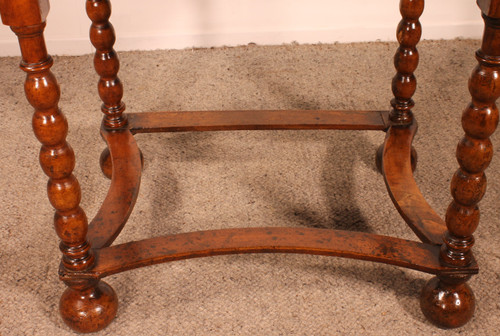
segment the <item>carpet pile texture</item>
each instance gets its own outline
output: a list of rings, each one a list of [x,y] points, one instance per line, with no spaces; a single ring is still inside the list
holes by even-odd
[[[500,197],[500,137],[498,132],[492,137],[496,155],[487,171],[488,191],[480,204],[482,216],[474,248],[481,272],[469,281],[477,297],[477,311],[468,325],[452,331],[438,329],[425,320],[419,309],[419,292],[430,275],[391,266],[347,259],[301,255],[237,255],[179,261],[126,272],[107,278],[119,296],[119,312],[113,324],[95,335],[496,335],[500,329],[500,245],[499,241]],[[395,210],[380,174],[376,171],[374,153],[385,137],[382,131],[239,131],[231,132],[153,134],[135,136],[146,159],[140,193],[134,212],[116,242],[121,242],[195,230],[263,226],[316,227],[354,230],[417,239]],[[395,43],[374,43],[265,46],[120,53],[120,75],[125,87],[124,99],[128,111],[242,109],[389,109]],[[39,144],[31,132],[31,109],[23,95],[24,74],[18,68],[19,58],[1,58],[0,105],[0,154],[4,159],[0,166],[0,335],[73,335],[58,316],[58,300],[65,287],[57,277],[60,254],[52,222],[53,211],[46,197],[46,179],[38,164]],[[414,112],[420,126],[414,145],[420,157],[415,177],[426,199],[442,217],[450,201],[449,182],[457,166],[454,149],[462,134],[460,114],[470,99],[466,81],[476,62],[473,54],[480,44],[477,40],[422,41]],[[101,173],[97,162],[104,145],[99,136],[101,113],[91,55],[75,57],[55,57],[54,71],[62,90],[60,105],[70,124],[68,139],[77,156],[75,173],[82,187],[82,206],[90,219],[95,215],[110,185]]]

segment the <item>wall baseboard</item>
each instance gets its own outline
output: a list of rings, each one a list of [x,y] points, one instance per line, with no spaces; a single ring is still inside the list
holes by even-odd
[[[115,49],[119,51],[138,50],[174,49],[215,47],[244,45],[250,43],[255,43],[261,45],[276,45],[295,42],[303,44],[320,43],[339,43],[378,41],[395,41],[395,28],[391,26],[372,27],[368,28],[356,27],[307,31],[303,30],[291,31],[247,32],[200,34],[171,34],[140,36],[118,36]],[[462,24],[444,25],[424,25],[423,39],[480,38],[483,28],[482,24],[477,22],[461,23]],[[94,52],[87,38],[63,39],[52,39],[47,36],[47,45],[49,52],[54,55],[79,55],[88,54]],[[11,40],[0,40],[0,56],[20,56],[19,46],[13,34]]]

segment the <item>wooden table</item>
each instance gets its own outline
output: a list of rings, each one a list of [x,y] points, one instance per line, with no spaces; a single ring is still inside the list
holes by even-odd
[[[471,250],[474,241],[473,234],[479,222],[478,203],[484,195],[486,184],[484,171],[492,159],[493,149],[489,139],[498,124],[498,112],[495,102],[500,95],[500,0],[477,0],[486,24],[481,47],[476,54],[478,64],[472,73],[469,83],[472,100],[463,113],[462,122],[465,133],[457,148],[458,169],[451,181],[452,200],[443,221],[424,199],[413,177],[417,157],[411,145],[418,125],[412,112],[416,80],[414,74],[419,58],[416,46],[422,33],[419,19],[424,7],[424,0],[400,0],[401,21],[397,29],[399,45],[394,58],[396,71],[392,84],[394,96],[390,111],[319,111],[309,110],[273,111],[210,111],[126,113],[122,98],[122,84],[117,76],[119,61],[113,47],[115,35],[110,21],[111,9],[109,0],[86,0],[87,13],[91,20],[90,39],[96,50],[94,61],[95,68],[100,77],[98,88],[104,114],[101,133],[108,146],[101,156],[101,169],[111,180],[110,189],[97,215],[88,223],[85,213],[80,206],[80,185],[72,173],[75,163],[74,152],[66,141],[68,123],[58,107],[60,92],[56,79],[50,70],[54,60],[47,54],[43,33],[49,8],[49,0],[0,0],[0,11],[3,23],[10,26],[18,38],[22,54],[21,68],[26,72],[25,92],[28,101],[34,107],[33,130],[41,144],[40,159],[41,167],[48,177],[48,197],[55,210],[55,229],[61,241],[62,260],[59,271],[61,280],[68,286],[60,299],[60,311],[65,323],[78,332],[92,332],[104,328],[113,320],[118,308],[117,294],[101,278],[139,267],[188,258],[228,254],[253,253],[303,253],[369,260],[417,270],[436,275],[424,287],[421,294],[421,308],[427,318],[439,326],[449,328],[463,326],[472,316],[476,305],[473,293],[466,281],[479,271]],[[386,132],[386,139],[377,152],[377,162],[395,206],[420,241],[411,241],[368,233],[323,229],[299,228],[251,228],[202,231],[158,237],[115,245],[111,245],[124,226],[135,204],[141,179],[142,155],[134,139],[135,133],[231,130],[277,130],[328,129],[373,130]]]

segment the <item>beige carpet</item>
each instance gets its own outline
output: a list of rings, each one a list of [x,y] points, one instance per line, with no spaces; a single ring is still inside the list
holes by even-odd
[[[117,318],[101,335],[496,335],[500,329],[500,248],[498,231],[500,188],[500,139],[498,133],[493,138],[497,154],[488,170],[489,189],[481,204],[482,221],[475,235],[477,242],[474,249],[482,271],[469,282],[477,295],[477,311],[471,323],[455,331],[445,331],[428,324],[419,310],[419,291],[430,275],[385,265],[344,259],[301,255],[257,255],[227,256],[180,261],[122,273],[107,279],[117,292],[120,304]],[[380,175],[375,170],[373,154],[385,135],[381,132],[317,131],[257,131],[142,135],[136,136],[146,159],[139,201],[127,225],[117,241],[121,242],[159,235],[205,229],[252,226],[303,226],[349,229],[415,239],[392,205]],[[368,43],[364,44],[257,46],[218,49],[121,53],[121,77],[125,85],[125,101],[130,112],[166,109],[387,109],[391,97],[390,84],[393,73],[392,56],[396,47],[393,43]],[[52,227],[52,212],[45,191],[46,180],[37,162],[39,146],[31,131],[31,110],[22,93],[23,73],[17,69],[18,58],[1,58],[0,67],[1,155],[4,159],[0,167],[0,335],[72,335],[58,315],[58,299],[64,288],[56,273],[59,261],[58,241]],[[420,154],[416,179],[429,203],[442,215],[450,200],[449,181],[457,166],[454,156],[456,143],[461,136],[460,115],[469,98],[466,80],[475,63],[474,54],[479,41],[458,40],[454,41],[426,41],[421,44],[421,65],[416,73],[419,81],[415,112],[421,126],[414,145]],[[83,206],[90,218],[95,214],[109,186],[98,168],[98,157],[104,146],[97,133],[101,116],[91,55],[79,57],[57,57],[53,68],[62,88],[61,106],[70,122],[69,140],[77,155],[76,174],[83,188]]]

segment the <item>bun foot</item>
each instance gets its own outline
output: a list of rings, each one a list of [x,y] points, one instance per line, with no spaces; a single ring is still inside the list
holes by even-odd
[[[78,332],[85,333],[96,332],[106,327],[113,320],[117,313],[118,301],[115,291],[106,283],[101,281],[95,286],[89,287],[82,289],[75,289],[68,287],[63,294],[60,300],[60,312],[64,321],[69,327]]]
[[[450,284],[443,281],[436,277],[427,282],[422,291],[420,301],[421,309],[427,319],[436,325],[443,328],[456,328],[465,325],[473,316],[475,308],[475,298],[472,290],[465,282],[456,284]]]

